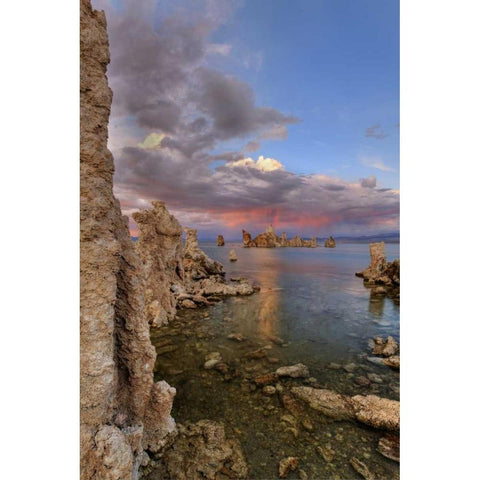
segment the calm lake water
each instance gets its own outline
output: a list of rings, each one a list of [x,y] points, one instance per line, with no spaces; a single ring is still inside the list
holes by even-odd
[[[251,296],[229,298],[208,308],[180,312],[169,326],[152,330],[152,342],[157,348],[156,378],[165,380],[178,389],[172,413],[177,422],[194,422],[204,418],[224,422],[228,435],[234,436],[242,443],[250,470],[250,478],[261,479],[277,478],[279,460],[287,455],[298,456],[300,460],[299,470],[311,479],[346,479],[363,478],[350,467],[349,458],[356,457],[365,463],[380,478],[399,478],[399,464],[385,458],[375,450],[382,433],[353,422],[335,422],[311,410],[292,416],[282,403],[281,395],[267,395],[254,385],[253,378],[276,370],[279,366],[303,363],[308,367],[311,377],[309,384],[319,388],[329,388],[343,394],[373,394],[399,400],[399,373],[386,367],[373,364],[366,359],[370,352],[367,341],[377,335],[391,335],[399,341],[399,304],[388,298],[371,296],[370,291],[354,273],[367,267],[370,262],[368,244],[338,244],[336,248],[307,248],[245,249],[237,244],[218,247],[214,244],[200,244],[201,248],[212,258],[219,261],[226,267],[227,277],[247,276],[261,286],[261,291]],[[204,369],[205,355],[218,351],[229,368],[229,374]],[[386,244],[388,261],[399,258],[399,244]],[[267,356],[257,359],[247,359],[244,354],[266,346]],[[359,386],[354,379],[376,373],[378,382]],[[318,446],[335,450],[335,458],[328,462],[318,453]],[[305,380],[289,379],[281,382],[279,389],[304,384]],[[241,343],[226,338],[232,333],[240,333],[247,339]],[[229,262],[228,256],[232,247],[236,251],[238,262]],[[299,478],[298,470],[287,478]]]

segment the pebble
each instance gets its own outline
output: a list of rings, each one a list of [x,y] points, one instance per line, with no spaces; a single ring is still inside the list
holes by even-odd
[[[356,364],[352,362],[344,366],[343,367],[344,370],[349,373],[353,373],[356,370],[357,366]]]
[[[276,393],[276,389],[274,386],[268,385],[263,387],[262,392],[267,395],[273,395]]]

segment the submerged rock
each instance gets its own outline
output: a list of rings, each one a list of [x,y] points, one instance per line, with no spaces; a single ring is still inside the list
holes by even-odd
[[[329,446],[323,447],[319,445],[318,444],[317,449],[318,453],[322,456],[324,460],[328,463],[332,462],[335,456],[335,451]]]
[[[287,457],[283,459],[282,459],[279,464],[279,477],[282,478],[286,478],[289,472],[294,471],[298,468],[298,457]]]
[[[244,454],[240,444],[237,440],[227,438],[223,424],[207,420],[202,420],[194,424],[179,425],[179,435],[171,447],[167,449],[157,463],[155,470],[150,477],[165,480],[217,480],[229,478],[236,479],[245,479],[248,475],[248,469]]]
[[[275,373],[280,377],[285,376],[294,378],[307,377],[309,376],[309,372],[307,367],[303,364],[300,363],[295,365],[290,366],[286,366],[278,368]]]
[[[317,389],[312,387],[302,386],[300,387],[295,387],[291,389],[293,395],[307,403],[310,407],[329,417],[339,420],[345,420],[354,418],[355,414],[352,406],[349,401],[348,397],[326,389]]]
[[[400,424],[400,410],[398,401],[383,398],[373,395],[362,396],[358,395],[351,397],[344,395],[325,389],[318,389],[311,387],[302,386],[300,387],[294,387],[290,390],[296,397],[304,401],[312,408],[329,417],[339,420],[355,419],[372,427],[381,429],[398,431]]]
[[[358,473],[366,480],[377,480],[377,478],[369,469],[364,463],[357,459],[357,458],[354,457],[350,459],[350,463],[354,470]]]
[[[239,333],[232,333],[227,336],[228,339],[233,340],[238,342],[242,342],[246,340],[246,338],[243,334]]]
[[[387,458],[399,462],[400,460],[400,440],[398,436],[399,435],[387,434],[378,441],[377,451]]]

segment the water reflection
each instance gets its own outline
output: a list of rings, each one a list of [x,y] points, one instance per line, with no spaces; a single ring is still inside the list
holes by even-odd
[[[378,317],[382,317],[384,312],[385,302],[385,298],[384,296],[374,295],[372,290],[370,290],[369,305],[369,311],[373,316]]]

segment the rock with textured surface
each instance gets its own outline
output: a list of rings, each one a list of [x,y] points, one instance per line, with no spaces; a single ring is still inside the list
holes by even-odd
[[[175,433],[175,424],[170,416],[172,391],[159,403],[156,391],[164,387],[153,382],[155,351],[150,341],[148,324],[144,316],[144,287],[142,266],[131,241],[126,221],[113,194],[113,158],[107,147],[108,125],[112,96],[106,77],[106,69],[109,62],[109,48],[105,16],[103,12],[93,10],[88,0],[81,0],[80,7],[80,475],[83,480],[128,480],[136,478],[139,465],[145,456],[144,451],[150,441],[160,442]],[[151,411],[155,414],[150,418],[146,411]]]
[[[248,467],[241,446],[237,440],[227,438],[222,424],[207,420],[202,420],[194,424],[179,425],[179,435],[171,447],[167,449],[157,463],[156,468],[147,478],[167,480],[221,480],[229,478],[236,479],[245,479],[248,475]]]
[[[377,451],[387,458],[399,462],[400,460],[400,440],[398,435],[391,434],[387,434],[378,441]]]
[[[302,386],[300,387],[295,387],[291,389],[293,395],[307,403],[312,409],[316,410],[329,417],[339,420],[353,419],[355,415],[353,408],[349,401],[349,398],[345,396],[326,389],[318,389],[311,387]]]
[[[286,478],[289,472],[294,471],[298,468],[298,457],[287,457],[283,459],[282,459],[279,464],[279,477],[282,478]]]
[[[400,405],[398,401],[379,397],[375,395],[369,395],[365,396],[357,395],[351,398],[351,404],[354,410],[356,419],[361,422],[376,428],[388,430],[398,431],[400,427]]]
[[[184,274],[183,267],[181,235],[182,231],[181,226],[174,216],[169,213],[165,206],[164,202],[153,201],[152,208],[133,213],[133,217],[139,228],[139,237],[135,247],[137,253],[142,262],[145,276],[145,300],[147,321],[154,326],[164,325],[174,317],[176,309],[176,301],[172,289],[172,285],[180,285],[183,281]]]
[[[376,480],[377,477],[373,474],[365,464],[356,458],[354,457],[350,459],[350,463],[354,470],[358,473],[366,480]]]
[[[289,366],[280,367],[275,371],[276,375],[281,377],[285,376],[294,378],[307,377],[309,376],[309,372],[307,367],[303,364],[300,363],[295,365]]]
[[[393,288],[397,294],[400,283],[400,263],[398,259],[387,263],[385,251],[385,242],[370,243],[370,265],[364,270],[360,272],[356,272],[355,275],[364,279],[364,282],[369,285],[374,285],[378,284],[387,287],[387,291]]]
[[[218,235],[217,238],[217,246],[224,246],[225,244],[224,237],[222,235]]]
[[[375,355],[381,355],[385,357],[390,357],[388,356],[396,355],[399,351],[399,346],[393,337],[389,336],[385,340],[381,337],[377,337],[373,339],[373,344],[372,353]]]
[[[329,417],[339,420],[355,419],[372,427],[380,429],[398,431],[400,424],[400,420],[399,416],[400,410],[398,401],[383,398],[373,395],[362,396],[358,395],[351,397],[344,395],[325,389],[318,389],[311,387],[302,386],[300,387],[293,387],[291,391],[293,395],[307,403],[312,409],[316,410]]]

